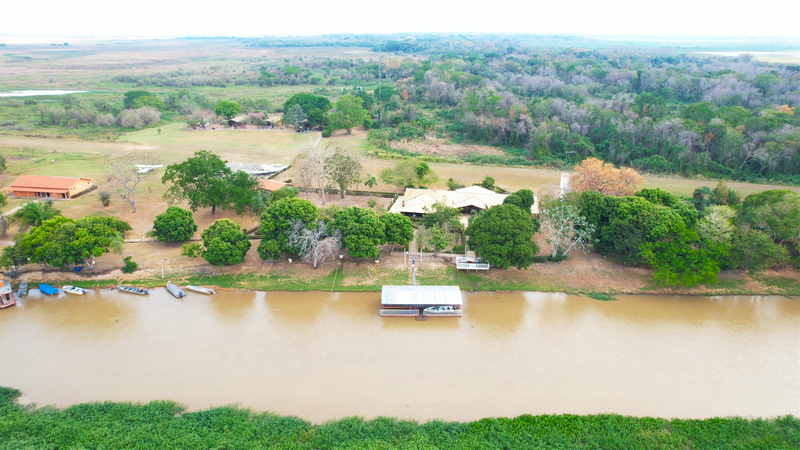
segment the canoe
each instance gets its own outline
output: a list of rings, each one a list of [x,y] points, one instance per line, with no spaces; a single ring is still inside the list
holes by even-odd
[[[149,293],[148,289],[141,289],[129,286],[120,285],[116,287],[119,291],[124,292],[141,295],[145,295],[149,294]]]
[[[69,286],[63,286],[62,289],[67,293],[78,295],[83,295],[86,293],[86,289],[80,288],[81,287]]]
[[[46,284],[41,284],[41,283],[38,285],[39,291],[47,295],[55,295],[59,293],[58,289]]]
[[[17,303],[16,302],[12,295],[12,298],[9,300],[4,302],[3,300],[0,300],[0,309],[3,309],[14,305]]]
[[[28,291],[28,283],[24,281],[23,280],[18,287],[18,289],[17,293],[18,297],[23,297],[27,295]]]
[[[184,291],[174,284],[170,282],[166,282],[166,288],[170,294],[171,294],[176,298],[182,298],[186,295]]]
[[[199,286],[189,285],[187,285],[187,289],[191,291],[207,294],[215,294],[216,292],[212,289]]]

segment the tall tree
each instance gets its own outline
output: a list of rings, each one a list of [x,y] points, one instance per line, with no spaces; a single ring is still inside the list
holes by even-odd
[[[330,118],[330,127],[334,130],[345,129],[347,134],[351,134],[352,128],[360,126],[369,116],[362,106],[362,99],[348,94],[340,97],[335,104],[335,109],[329,114]]]
[[[229,120],[241,113],[242,109],[238,103],[224,100],[220,100],[216,105],[214,111],[215,114]]]
[[[331,102],[327,98],[308,93],[298,93],[289,98],[283,105],[283,112],[289,111],[292,106],[297,104],[301,106],[304,113],[307,117],[310,125],[315,126],[323,125],[326,113],[331,109]]]
[[[319,145],[315,146],[308,142],[302,144],[292,164],[298,175],[300,186],[307,190],[315,190],[319,192],[321,196],[323,205],[326,203],[326,191],[327,183],[331,175],[331,167],[329,163],[330,152],[327,145]]]
[[[380,251],[378,246],[385,242],[385,228],[383,223],[372,209],[349,207],[335,213],[335,219],[334,226],[341,231],[343,247],[347,249],[349,254],[356,258],[377,258]]]
[[[253,193],[258,183],[244,172],[232,172],[216,154],[203,150],[181,163],[174,164],[167,167],[162,178],[162,184],[172,183],[163,196],[168,202],[173,203],[184,200],[188,201],[190,209],[194,211],[202,207],[211,207],[213,215],[218,207],[224,210],[233,209],[240,215],[251,202]]]
[[[317,221],[315,225],[310,227],[305,223],[299,220],[292,220],[291,229],[289,233],[287,242],[290,247],[296,250],[298,255],[306,262],[312,264],[313,268],[315,269],[329,258],[333,258],[339,247],[341,236],[337,229],[332,233],[328,230],[328,225],[322,220]]]
[[[592,246],[591,237],[595,230],[595,226],[588,223],[585,217],[581,216],[577,210],[570,205],[562,204],[543,210],[539,218],[543,232],[547,237],[546,242],[551,245],[551,258],[566,257],[575,248],[586,254]]]
[[[506,269],[513,265],[520,269],[526,269],[533,261],[533,257],[539,252],[539,248],[532,239],[534,233],[539,230],[540,225],[537,219],[532,218],[531,214],[514,205],[498,205],[490,208],[474,218],[466,231],[469,246],[481,255],[482,259],[499,268]]]
[[[384,224],[385,240],[387,243],[392,244],[392,251],[395,245],[407,246],[414,236],[414,229],[411,220],[402,214],[386,212],[380,216],[380,221]]]
[[[326,163],[329,168],[329,180],[338,187],[340,192],[340,197],[344,198],[346,191],[358,183],[362,178],[362,167],[359,158],[348,149],[344,148],[339,141],[331,141],[328,145],[328,151],[332,150]]]
[[[612,165],[596,158],[587,158],[574,168],[578,173],[578,177],[574,184],[575,190],[579,192],[590,190],[599,192],[604,195],[625,196],[629,196],[634,194],[642,182],[642,177],[632,169],[625,167],[618,169]]]
[[[430,168],[426,162],[415,159],[408,159],[400,162],[393,167],[384,169],[380,174],[380,179],[389,184],[402,188],[420,186],[426,186],[436,182],[438,177]]]
[[[261,214],[260,221],[261,241],[257,249],[260,257],[264,260],[278,258],[282,253],[287,252],[297,254],[300,250],[291,246],[288,237],[292,229],[292,222],[299,222],[305,224],[315,224],[318,215],[317,208],[310,201],[294,197],[288,197],[273,203]]]
[[[153,226],[153,232],[159,242],[183,242],[189,240],[198,228],[193,219],[191,212],[175,206],[169,206],[165,212],[156,216]]]
[[[154,172],[153,170],[145,171],[135,165],[155,165],[159,164],[160,160],[157,156],[150,154],[143,154],[141,155],[130,155],[114,159],[106,166],[106,172],[108,173],[107,182],[112,186],[119,197],[131,205],[135,214],[136,210],[136,190],[139,184],[150,178]]]
[[[248,237],[241,229],[238,224],[227,219],[219,219],[202,232],[203,248],[199,253],[206,261],[215,266],[236,265],[242,262],[251,245]]]
[[[283,124],[288,126],[295,127],[308,117],[303,110],[301,105],[297,104],[293,104],[284,114],[282,118]]]

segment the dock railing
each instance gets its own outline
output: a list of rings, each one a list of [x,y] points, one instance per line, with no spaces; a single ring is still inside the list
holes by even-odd
[[[476,270],[489,270],[491,264],[485,263],[479,263],[472,259],[464,257],[457,257],[456,260],[456,265],[457,269]]]

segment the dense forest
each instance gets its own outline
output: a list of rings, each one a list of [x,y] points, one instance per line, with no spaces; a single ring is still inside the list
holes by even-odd
[[[431,35],[399,36],[333,35],[301,38],[238,39],[237,43],[257,51],[264,47],[305,47],[310,55],[299,52],[284,60],[243,60],[235,70],[226,65],[212,65],[201,70],[182,70],[115,75],[111,81],[121,89],[155,89],[168,91],[131,107],[112,95],[91,100],[63,98],[64,105],[36,105],[36,100],[5,100],[1,106],[35,110],[41,126],[136,129],[201,109],[210,110],[221,95],[240,104],[244,113],[283,111],[283,106],[254,96],[224,96],[225,89],[246,85],[265,92],[289,86],[307,86],[306,92],[334,100],[346,93],[356,94],[371,117],[362,124],[370,129],[371,156],[408,157],[403,142],[436,138],[458,143],[487,144],[504,148],[505,155],[466,155],[459,159],[472,163],[569,167],[590,156],[645,172],[800,184],[800,115],[794,112],[800,101],[800,65],[760,62],[747,53],[727,58],[660,48],[607,47],[594,49],[564,45],[577,42],[563,37],[498,35],[454,36]],[[378,53],[369,59],[327,57],[314,49],[337,46],[364,47]],[[447,157],[426,156],[430,161]],[[577,39],[589,45],[595,41]],[[321,128],[329,122],[318,120]]]

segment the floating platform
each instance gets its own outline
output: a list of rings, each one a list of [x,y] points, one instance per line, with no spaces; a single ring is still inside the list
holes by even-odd
[[[380,311],[380,315],[386,317],[414,317],[418,316],[425,317],[433,316],[446,317],[459,317],[463,315],[462,305],[463,301],[459,286],[399,286],[385,285],[382,289]]]

